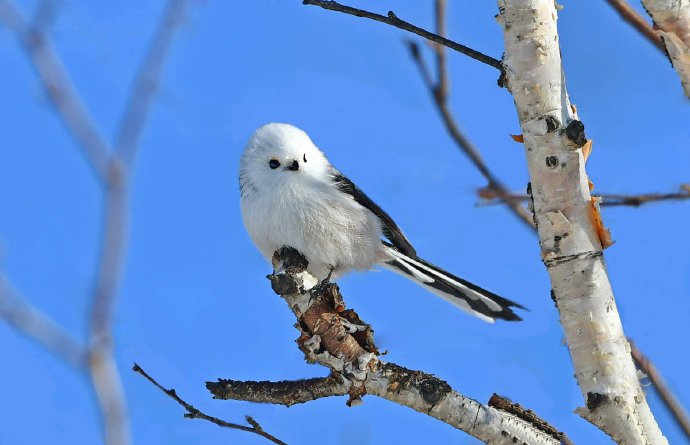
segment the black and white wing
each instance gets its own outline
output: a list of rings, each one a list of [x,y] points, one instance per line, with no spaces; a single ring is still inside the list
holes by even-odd
[[[416,253],[414,248],[391,217],[379,206],[373,201],[349,179],[337,170],[333,169],[331,173],[334,183],[339,190],[351,196],[358,203],[372,212],[378,218],[381,223],[383,234],[392,244],[397,250],[412,258],[416,257]]]

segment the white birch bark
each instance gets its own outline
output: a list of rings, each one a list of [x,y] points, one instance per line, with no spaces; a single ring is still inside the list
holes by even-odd
[[[557,29],[557,6],[553,0],[499,0],[499,22],[504,28],[505,52],[504,58],[507,86],[513,95],[522,129],[531,183],[535,221],[538,227],[541,251],[552,285],[552,296],[557,306],[576,374],[576,378],[587,405],[576,410],[579,414],[604,431],[618,444],[667,444],[649,408],[639,382],[615,303],[602,252],[602,239],[607,238],[600,223],[598,203],[592,201],[585,166],[587,144],[584,135],[584,129],[569,101],[562,68]]]
[[[686,95],[690,99],[690,0],[642,0],[644,7],[652,17],[657,27],[657,34],[661,36],[672,64],[679,76]]]
[[[373,394],[435,418],[469,434],[487,444],[498,445],[560,445],[561,441],[533,424],[512,414],[478,402],[455,391],[445,382],[432,375],[407,369],[395,364],[382,361],[375,354],[367,352],[353,342],[343,348],[350,336],[337,319],[333,321],[327,331],[338,340],[338,355],[334,356],[328,349],[334,345],[318,335],[314,335],[303,343],[302,349],[309,362],[316,362],[328,367],[341,378],[341,383],[334,390],[334,394],[352,394],[353,389],[362,387],[366,390],[361,394]],[[307,325],[310,321],[304,315],[318,302],[309,291],[319,281],[305,270],[306,262],[299,268],[293,263],[286,264],[278,252],[273,258],[274,270],[272,280],[278,277],[289,277],[292,283],[288,288],[291,293],[282,294],[274,285],[274,290],[282,295],[297,318]],[[326,318],[320,317],[313,325],[329,324]]]

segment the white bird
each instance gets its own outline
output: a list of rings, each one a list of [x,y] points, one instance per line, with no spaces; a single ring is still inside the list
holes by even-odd
[[[492,322],[496,319],[515,321],[522,320],[510,307],[525,308],[519,304],[499,296],[452,274],[418,257],[413,247],[390,216],[333,166],[305,132],[289,124],[269,123],[258,129],[251,137],[241,158],[239,178],[241,197],[241,208],[244,224],[253,242],[270,263],[274,252],[284,246],[294,247],[308,259],[308,272],[321,280],[327,280],[353,270],[366,271],[378,264],[406,277],[459,308],[487,322]]]

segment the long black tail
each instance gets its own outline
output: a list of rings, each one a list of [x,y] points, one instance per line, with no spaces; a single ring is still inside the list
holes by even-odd
[[[522,305],[499,296],[452,274],[420,258],[411,258],[398,251],[393,247],[385,243],[391,259],[381,264],[385,267],[408,278],[457,307],[487,322],[492,323],[497,319],[501,319],[509,321],[519,321],[523,319],[513,312],[511,307],[526,309]]]

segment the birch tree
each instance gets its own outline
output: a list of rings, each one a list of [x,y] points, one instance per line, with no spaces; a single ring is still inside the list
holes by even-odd
[[[522,130],[531,184],[532,207],[538,231],[541,254],[552,284],[552,296],[558,309],[578,381],[586,406],[579,408],[578,413],[604,431],[620,444],[663,444],[667,442],[654,420],[639,382],[616,306],[603,255],[603,249],[610,244],[610,236],[602,224],[597,200],[590,196],[590,182],[584,166],[592,144],[585,138],[584,127],[568,97],[558,41],[556,4],[551,0],[499,0],[499,21],[504,29],[506,86],[513,95]]]

